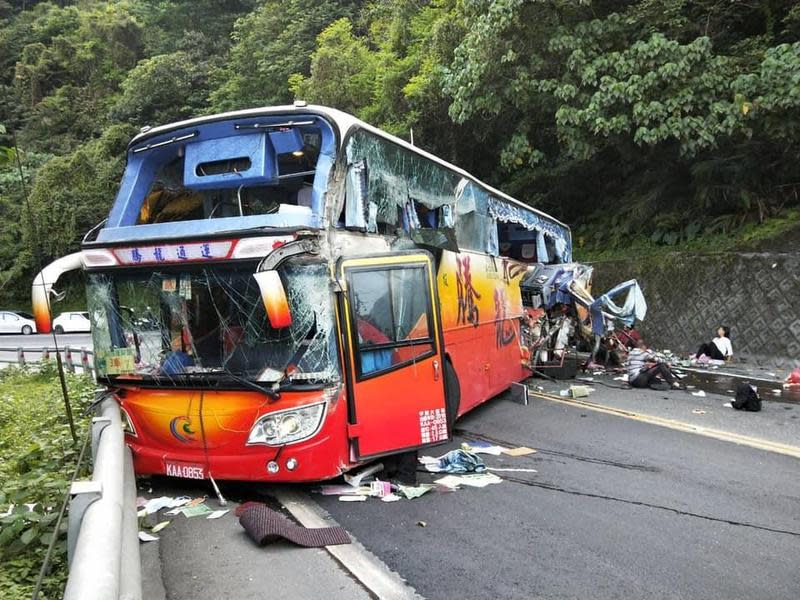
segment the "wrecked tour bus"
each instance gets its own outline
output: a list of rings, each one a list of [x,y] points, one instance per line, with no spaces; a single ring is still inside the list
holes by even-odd
[[[571,237],[568,227],[486,185],[444,161],[335,109],[297,105],[231,112],[143,130],[129,145],[126,169],[109,217],[85,238],[80,252],[51,263],[33,281],[34,310],[40,332],[50,329],[49,299],[59,275],[74,268],[85,271],[97,377],[120,403],[137,473],[242,480],[305,481],[331,478],[369,459],[449,440],[454,419],[527,376],[519,322],[522,312],[519,279],[537,263],[570,261]]]

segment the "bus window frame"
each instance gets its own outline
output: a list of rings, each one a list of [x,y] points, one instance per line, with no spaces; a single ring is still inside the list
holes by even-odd
[[[428,288],[431,282],[436,285],[433,279],[432,262],[421,261],[405,263],[384,265],[367,265],[356,267],[346,267],[345,279],[346,283],[347,304],[346,317],[350,330],[354,336],[352,347],[354,364],[352,365],[356,383],[384,375],[418,362],[440,354],[442,341],[440,328],[433,325],[439,323],[438,319],[434,320],[433,309],[433,300]],[[384,350],[425,345],[429,345],[430,350],[416,356],[386,368],[365,373],[362,370],[361,353],[362,349],[357,336],[357,326],[353,288],[352,273],[373,272],[380,272],[422,268],[425,278],[426,313],[428,332],[428,337],[398,342],[390,342],[369,346],[369,350]],[[399,259],[403,254],[396,255]]]
[[[409,255],[426,254],[428,259],[415,262],[406,262],[345,267],[345,293],[347,302],[342,304],[343,319],[355,337],[352,346],[352,362],[350,371],[354,377],[354,382],[358,383],[396,371],[414,363],[440,354],[444,355],[444,342],[440,318],[434,318],[434,301],[438,301],[433,269],[434,262],[430,253],[422,249],[414,251],[375,255],[342,257],[339,262],[355,259],[367,259],[402,258]],[[369,346],[370,350],[387,350],[417,346],[429,345],[430,350],[412,358],[379,370],[364,373],[361,368],[361,345],[358,341],[358,333],[353,292],[353,282],[350,274],[355,273],[388,271],[421,268],[425,276],[425,313],[428,324],[428,337],[398,342],[390,342]],[[346,346],[350,345],[345,334],[345,350],[343,354],[349,359],[350,353]],[[434,296],[431,296],[429,286],[433,286]],[[341,265],[336,269],[341,273]]]

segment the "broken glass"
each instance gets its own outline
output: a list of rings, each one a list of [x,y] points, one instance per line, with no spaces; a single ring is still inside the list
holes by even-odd
[[[225,377],[262,381],[279,381],[287,377],[292,381],[317,383],[339,380],[327,268],[322,264],[287,263],[279,269],[292,315],[291,327],[272,329],[266,314],[257,282],[252,276],[254,267],[207,267],[177,270],[167,269],[146,272],[90,273],[87,295],[92,326],[98,377],[116,381],[141,380],[158,384],[192,381],[204,382]]]
[[[499,256],[499,249],[497,223],[489,211],[489,194],[482,188],[473,182],[463,178],[458,186],[458,199],[455,207],[456,237],[459,248],[481,252],[495,256]]]
[[[353,165],[361,162],[366,166],[368,202],[374,203],[378,228],[385,233],[394,233],[405,224],[406,228],[413,225],[420,211],[415,209],[413,217],[408,211],[419,204],[426,209],[437,212],[444,206],[455,204],[455,191],[460,176],[443,166],[413,151],[360,129],[350,137],[347,146],[347,163]],[[441,223],[421,225],[431,227],[447,227],[447,223],[443,219]]]

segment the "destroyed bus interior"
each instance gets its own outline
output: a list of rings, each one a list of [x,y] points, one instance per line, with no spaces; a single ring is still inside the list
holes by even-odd
[[[167,238],[266,227],[298,228],[319,226],[322,220],[322,200],[336,153],[336,137],[330,124],[319,115],[294,116],[262,115],[245,117],[209,118],[148,130],[133,140],[128,153],[128,161],[115,204],[104,227],[97,232],[97,242],[110,243],[148,238]]]
[[[365,129],[356,129],[345,141],[347,166],[346,203],[337,225],[352,230],[410,238],[417,246],[455,251],[474,251],[497,257],[504,257],[531,264],[568,262],[571,257],[571,237],[567,227],[551,218],[473,180],[464,173],[432,157]]]
[[[235,140],[237,147],[235,151],[224,152],[218,140],[211,140],[198,149],[193,145],[175,147],[176,156],[158,167],[140,210],[136,225],[157,223],[270,214],[292,211],[311,214],[312,189],[321,135],[317,132],[301,133],[297,128],[278,133],[284,136],[296,133],[292,142],[279,149],[284,151],[275,155],[277,164],[265,169],[266,136],[260,133],[238,136]],[[225,154],[236,155],[229,158],[219,158]]]

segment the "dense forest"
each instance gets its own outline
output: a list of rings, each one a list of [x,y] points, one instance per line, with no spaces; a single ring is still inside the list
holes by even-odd
[[[682,246],[719,247],[738,236],[776,235],[798,218],[800,169],[800,3],[790,0],[361,0],[170,0],[68,1],[0,0],[0,304],[24,305],[39,253],[44,262],[75,249],[84,233],[103,218],[114,197],[128,140],[140,127],[218,111],[291,102],[295,98],[338,107],[407,139],[413,129],[415,143],[452,161],[510,193],[573,224],[578,251],[586,258],[610,249],[621,253]]]

